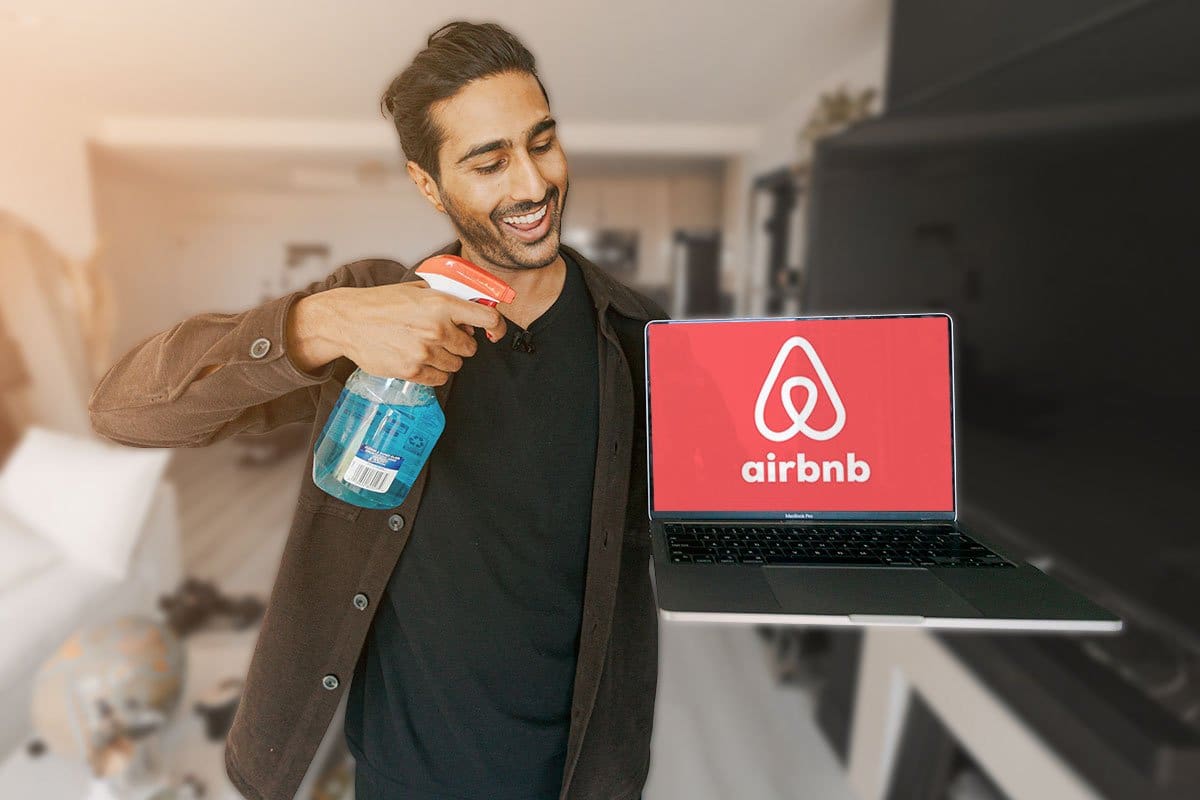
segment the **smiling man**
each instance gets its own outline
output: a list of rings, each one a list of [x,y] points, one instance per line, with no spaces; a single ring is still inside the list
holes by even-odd
[[[631,800],[639,797],[647,772],[657,673],[657,619],[649,585],[642,340],[645,322],[666,316],[654,303],[620,284],[558,239],[568,193],[567,161],[532,55],[500,26],[459,23],[442,27],[386,91],[382,104],[395,123],[412,181],[434,209],[447,215],[460,238],[440,251],[459,254],[507,280],[517,299],[494,310],[435,293],[398,262],[376,259],[346,264],[323,281],[239,314],[199,314],[139,344],[104,376],[88,404],[98,433],[138,446],[202,446],[238,433],[261,433],[295,421],[312,427],[295,515],[226,749],[228,776],[247,798],[293,798],[347,689],[344,735],[356,759],[357,800]],[[445,432],[402,506],[382,511],[358,508],[321,492],[311,481],[311,446],[354,368],[435,386],[447,419]]]

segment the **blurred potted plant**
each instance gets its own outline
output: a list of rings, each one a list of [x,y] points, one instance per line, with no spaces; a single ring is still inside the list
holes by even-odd
[[[853,91],[843,85],[831,91],[822,93],[798,137],[798,164],[806,170],[811,161],[815,143],[822,138],[838,133],[853,125],[874,115],[873,105],[879,94],[877,89],[873,87]]]

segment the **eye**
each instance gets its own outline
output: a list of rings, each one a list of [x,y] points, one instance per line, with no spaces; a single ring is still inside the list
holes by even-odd
[[[475,172],[482,174],[491,174],[497,172],[503,164],[503,160],[491,164],[483,167],[476,168]]]
[[[549,140],[541,145],[536,146],[531,148],[532,152],[541,154],[547,152],[551,149],[554,140]]]

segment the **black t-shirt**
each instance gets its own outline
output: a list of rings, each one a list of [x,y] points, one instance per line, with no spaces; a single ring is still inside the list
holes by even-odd
[[[446,428],[430,457],[429,477],[409,540],[391,578],[358,661],[348,699],[344,733],[360,772],[358,800],[556,800],[564,767],[583,601],[598,420],[598,353],[595,310],[578,266],[564,253],[568,273],[558,299],[529,327],[535,352],[514,350],[511,341],[522,329],[509,321],[506,339],[493,345],[477,330],[478,349],[457,374],[445,410]]]

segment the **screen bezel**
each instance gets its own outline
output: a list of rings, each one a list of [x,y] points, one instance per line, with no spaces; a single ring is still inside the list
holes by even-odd
[[[945,312],[917,312],[919,313],[832,315],[775,317],[747,317],[668,320],[652,320],[645,325],[643,336],[645,372],[644,376],[646,425],[647,491],[648,515],[651,520],[759,520],[782,521],[802,520],[831,521],[859,520],[872,521],[956,521],[958,512],[958,494],[956,431],[957,424],[953,318]],[[654,471],[651,417],[650,361],[649,342],[651,328],[657,326],[714,323],[726,324],[772,322],[799,322],[865,319],[899,319],[904,318],[943,318],[947,325],[951,419],[950,440],[952,467],[952,511],[825,511],[803,510],[729,511],[718,509],[695,511],[656,510],[654,506]]]

